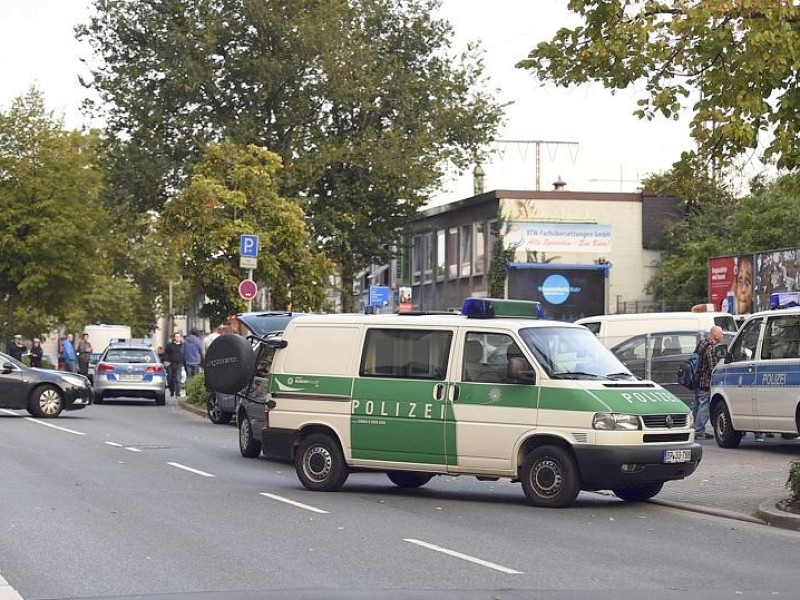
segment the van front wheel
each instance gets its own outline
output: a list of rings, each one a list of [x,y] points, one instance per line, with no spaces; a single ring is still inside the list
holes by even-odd
[[[580,481],[577,466],[572,456],[568,451],[557,446],[541,446],[530,452],[525,458],[520,469],[520,480],[525,494],[530,503],[536,506],[552,508],[559,508],[568,506],[572,504],[580,491]]]
[[[341,449],[337,441],[327,434],[318,433],[309,435],[301,441],[299,449],[295,456],[295,467],[297,475],[303,485],[308,489],[314,491],[335,491],[341,488],[347,479],[349,472]]]
[[[740,444],[743,434],[733,429],[731,417],[727,407],[724,402],[719,402],[713,409],[712,424],[713,422],[714,433],[717,445],[723,448],[737,448]]]

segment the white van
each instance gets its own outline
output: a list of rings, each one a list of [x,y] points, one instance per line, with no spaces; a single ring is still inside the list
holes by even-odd
[[[626,501],[643,501],[659,493],[664,482],[689,476],[701,461],[702,447],[694,442],[691,413],[683,402],[653,382],[637,380],[586,328],[567,323],[536,320],[538,303],[474,298],[466,300],[461,314],[321,315],[299,317],[289,322],[281,340],[262,340],[279,348],[272,359],[262,443],[264,456],[293,461],[300,482],[311,491],[339,490],[353,469],[385,471],[392,482],[401,487],[419,487],[437,474],[472,475],[483,481],[505,478],[520,482],[529,501],[536,506],[561,507],[571,504],[581,490],[609,489]],[[216,339],[207,353],[206,383],[223,394],[241,390],[256,369],[251,343],[231,334]]]
[[[575,323],[587,327],[608,348],[612,348],[632,337],[643,334],[667,331],[695,331],[707,333],[715,325],[719,325],[727,337],[732,338],[737,331],[737,325],[732,314],[720,312],[696,312],[686,311],[680,312],[643,313],[601,315],[577,319]]]

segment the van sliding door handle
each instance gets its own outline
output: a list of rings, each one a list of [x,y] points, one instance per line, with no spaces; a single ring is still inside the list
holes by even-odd
[[[435,385],[433,392],[433,400],[442,400],[444,397],[445,388],[445,384],[439,383]]]

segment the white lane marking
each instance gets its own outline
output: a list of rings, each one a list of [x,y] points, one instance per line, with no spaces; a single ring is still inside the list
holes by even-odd
[[[19,414],[18,413],[11,410],[5,409],[0,409],[0,412],[6,413],[6,414],[14,416],[19,416]]]
[[[214,477],[214,475],[206,472],[202,471],[183,465],[179,463],[171,462],[167,462],[167,464],[183,470],[197,474],[206,477]]]
[[[320,509],[285,498],[269,493],[260,493],[260,495],[288,504],[310,511],[322,514],[328,514],[328,511]]]
[[[23,600],[21,595],[12,587],[8,583],[1,575],[0,577],[0,599],[5,600]]]
[[[105,444],[109,445],[114,447],[123,448],[129,451],[138,453],[142,452],[142,450],[134,447],[130,447],[114,442],[106,441]]]
[[[413,539],[404,539],[404,541],[432,550],[439,552],[496,570],[508,574],[522,574],[522,572],[508,568],[458,552],[450,550],[425,542]]]
[[[87,434],[73,430],[50,423],[29,417],[25,417],[25,420],[58,430],[69,433],[82,436]]]

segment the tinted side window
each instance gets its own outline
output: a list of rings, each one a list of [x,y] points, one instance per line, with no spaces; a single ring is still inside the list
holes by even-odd
[[[360,375],[366,377],[404,378],[442,381],[446,378],[448,361],[453,335],[452,331],[431,330],[371,329],[367,332],[360,367]]]
[[[754,359],[760,329],[761,319],[753,319],[744,325],[739,335],[731,347],[730,353],[734,362]]]
[[[794,315],[785,315],[768,318],[765,330],[761,358],[768,359],[799,358],[798,354],[800,342],[800,316]]]

